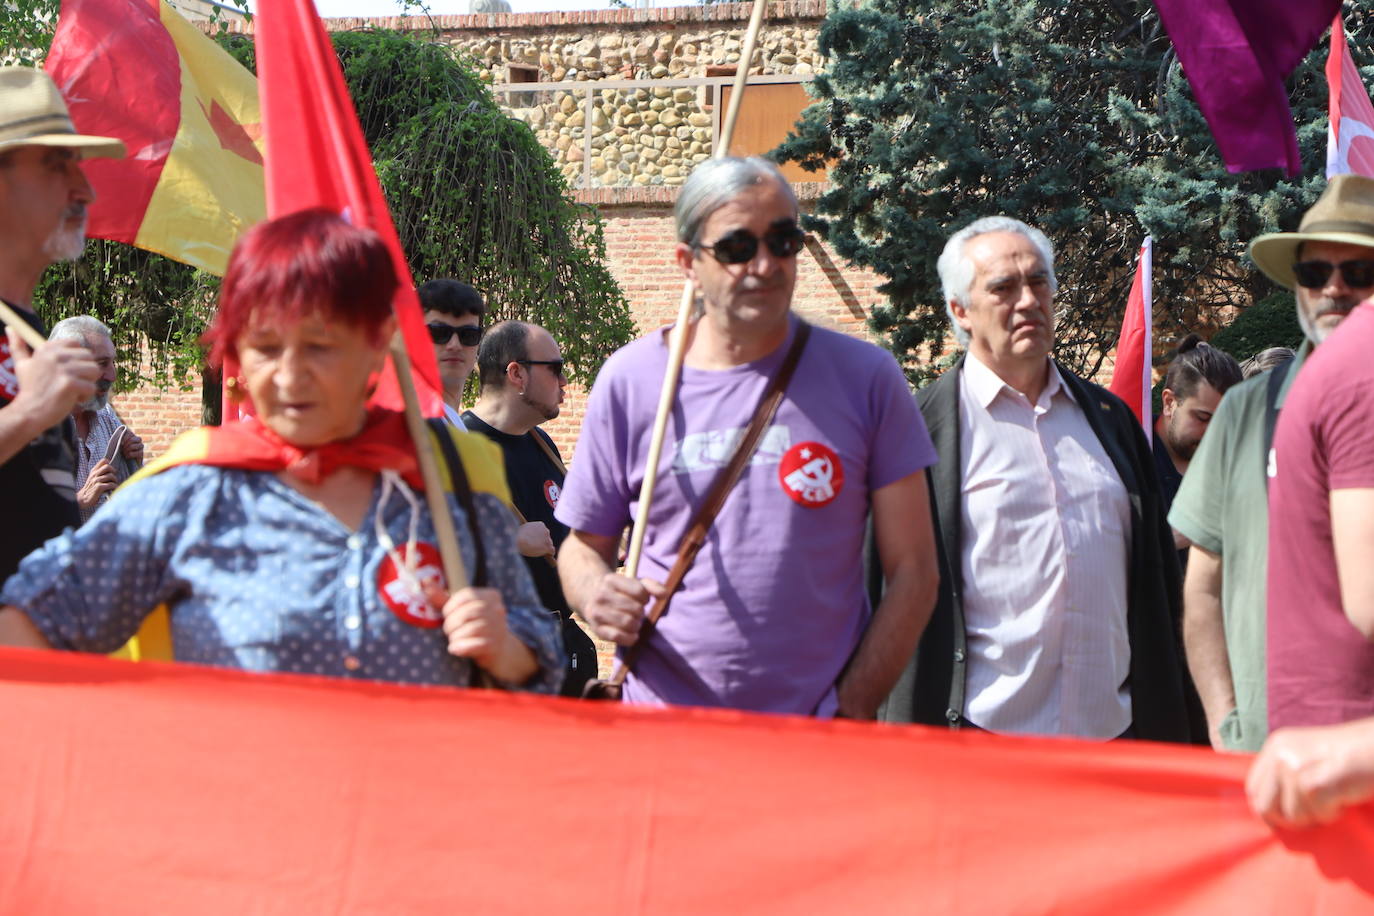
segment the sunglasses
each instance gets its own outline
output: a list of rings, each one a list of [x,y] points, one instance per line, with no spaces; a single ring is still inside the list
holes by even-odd
[[[1339,270],[1346,285],[1352,288],[1362,288],[1374,286],[1374,260],[1366,259],[1344,261],[1338,264],[1321,261],[1308,261],[1298,262],[1293,265],[1294,274],[1298,284],[1304,288],[1313,289],[1323,288],[1328,282],[1334,271]]]
[[[555,377],[563,377],[566,361],[562,359],[554,360],[526,360],[515,360],[521,364],[530,366],[539,365],[543,365],[548,366]]]
[[[715,259],[722,264],[740,264],[750,262],[757,255],[760,239],[746,229],[737,229],[725,235],[712,245],[700,244],[699,248],[710,251]],[[779,258],[793,257],[802,249],[807,235],[794,224],[789,222],[769,229],[762,237],[762,241],[772,255]]]
[[[442,323],[431,323],[426,325],[434,345],[445,346],[456,333],[462,346],[472,347],[478,345],[483,335],[483,329],[478,326],[455,326]]]

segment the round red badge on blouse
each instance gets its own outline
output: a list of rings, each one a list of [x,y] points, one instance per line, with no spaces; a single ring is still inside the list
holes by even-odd
[[[413,566],[414,572],[413,577],[401,577],[390,554],[384,558],[378,572],[378,589],[383,602],[404,622],[422,628],[438,628],[443,619],[441,610],[433,607],[421,592],[412,587],[416,583],[422,585],[431,581],[443,588],[445,584],[440,556],[436,548],[431,544],[420,542],[414,548],[416,555]],[[404,556],[406,549],[403,545],[398,551]]]
[[[559,499],[561,494],[561,488],[559,484],[552,480],[546,480],[543,487],[545,496],[548,503],[552,508],[556,508]]]
[[[844,479],[843,468],[838,455],[828,447],[818,442],[808,441],[797,444],[787,451],[779,462],[778,474],[783,490],[796,502],[809,508],[818,508],[830,504],[843,486]]]

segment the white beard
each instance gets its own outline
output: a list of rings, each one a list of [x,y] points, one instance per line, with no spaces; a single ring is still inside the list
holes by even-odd
[[[73,227],[69,225],[66,219],[54,230],[44,242],[43,250],[52,262],[72,261],[80,258],[84,252],[86,219],[83,211],[79,225]]]

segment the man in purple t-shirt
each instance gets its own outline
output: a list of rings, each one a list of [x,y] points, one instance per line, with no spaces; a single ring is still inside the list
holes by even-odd
[[[777,412],[667,611],[642,649],[623,694],[628,702],[719,706],[773,712],[872,718],[910,656],[931,612],[938,576],[924,469],[935,461],[934,450],[899,367],[889,353],[843,335],[815,328]],[[777,372],[800,324],[790,308],[801,241],[795,196],[774,165],[762,159],[723,158],[698,165],[677,200],[677,263],[704,298],[704,311],[691,327],[677,402],[668,426],[638,581],[615,573],[622,534],[636,511],[658,394],[668,359],[665,328],[619,350],[604,366],[591,393],[577,451],[555,516],[573,530],[559,553],[560,574],[567,599],[600,637],[628,647],[637,641],[647,602],[659,594],[689,521],[731,453],[771,378]],[[887,590],[875,611],[865,596],[862,551],[870,511]]]
[[[1374,339],[1374,303],[1360,304],[1308,359],[1291,388],[1276,428],[1269,491],[1268,648],[1269,723],[1271,730],[1286,726],[1329,725],[1374,715],[1374,507],[1374,363],[1369,356],[1369,342]],[[1330,269],[1374,274],[1374,262],[1367,260],[1328,265]],[[1356,278],[1347,272],[1346,284],[1356,285]]]

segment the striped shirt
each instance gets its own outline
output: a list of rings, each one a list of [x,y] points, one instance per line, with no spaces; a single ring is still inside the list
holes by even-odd
[[[1130,656],[1127,626],[1127,577],[1130,548],[1130,497],[1103,447],[1051,362],[1047,384],[1035,403],[1005,383],[970,352],[960,378],[960,423],[963,494],[963,595],[969,651],[966,717],[977,726],[996,732],[1114,738],[1133,722],[1128,680]]]

